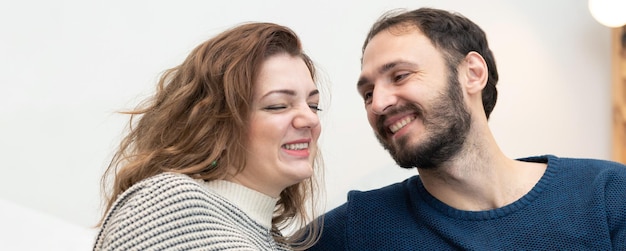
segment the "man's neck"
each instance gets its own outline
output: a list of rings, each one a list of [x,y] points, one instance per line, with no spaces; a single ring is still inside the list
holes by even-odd
[[[450,206],[461,210],[474,211],[481,211],[499,208],[512,203],[520,198],[530,191],[542,176],[547,165],[542,164],[522,162],[508,158],[502,153],[492,137],[481,137],[484,141],[480,142],[469,140],[463,150],[453,159],[434,169],[419,169],[419,173],[425,187],[433,196]]]

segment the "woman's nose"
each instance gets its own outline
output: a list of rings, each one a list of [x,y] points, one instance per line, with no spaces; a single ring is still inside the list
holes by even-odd
[[[320,123],[317,111],[307,105],[307,106],[299,110],[297,115],[293,122],[295,128],[311,128],[316,127]]]

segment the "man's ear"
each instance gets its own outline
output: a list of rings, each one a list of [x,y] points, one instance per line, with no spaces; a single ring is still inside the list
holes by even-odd
[[[467,82],[465,83],[466,91],[471,94],[480,93],[485,86],[487,82],[488,76],[488,69],[485,61],[483,57],[478,53],[474,51],[470,51],[466,56],[464,60],[465,66],[462,73],[466,75]]]

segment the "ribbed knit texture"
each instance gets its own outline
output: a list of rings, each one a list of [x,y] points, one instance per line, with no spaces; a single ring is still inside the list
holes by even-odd
[[[280,234],[270,231],[272,214],[277,200],[242,186],[224,181],[214,181],[207,183],[193,179],[186,175],[170,173],[165,173],[147,179],[134,185],[121,195],[108,213],[95,243],[94,250],[291,250],[285,245],[274,241],[273,236]]]
[[[616,163],[599,160],[560,158],[550,155],[521,159],[525,161],[549,163],[545,174],[530,192],[515,202],[502,208],[485,211],[461,211],[448,206],[432,196],[425,189],[419,177],[415,176],[404,181],[379,189],[366,192],[350,191],[347,203],[326,213],[321,241],[310,250],[520,250],[626,250],[626,166]]]

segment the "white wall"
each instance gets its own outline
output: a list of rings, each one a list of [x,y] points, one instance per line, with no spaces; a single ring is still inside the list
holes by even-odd
[[[90,1],[0,0],[0,199],[23,206],[70,224],[86,228],[95,224],[99,215],[99,179],[120,137],[127,118],[114,112],[131,107],[152,91],[159,73],[180,63],[193,47],[222,30],[244,21],[272,21],[291,27],[301,36],[306,50],[319,65],[332,92],[332,105],[324,107],[322,145],[326,166],[328,209],[343,202],[348,189],[367,189],[381,186],[415,174],[416,170],[402,171],[378,144],[367,122],[355,85],[359,72],[360,48],[369,26],[386,10],[399,7],[412,8],[427,6],[459,11],[482,26],[487,33],[497,61],[501,78],[499,85],[500,96],[490,123],[503,150],[511,157],[550,153],[564,156],[610,158],[610,52],[609,29],[595,22],[587,11],[587,0],[519,1],[461,0],[387,1],[277,1]],[[5,208],[0,208],[0,215],[7,212]],[[14,227],[1,224],[3,229]]]

